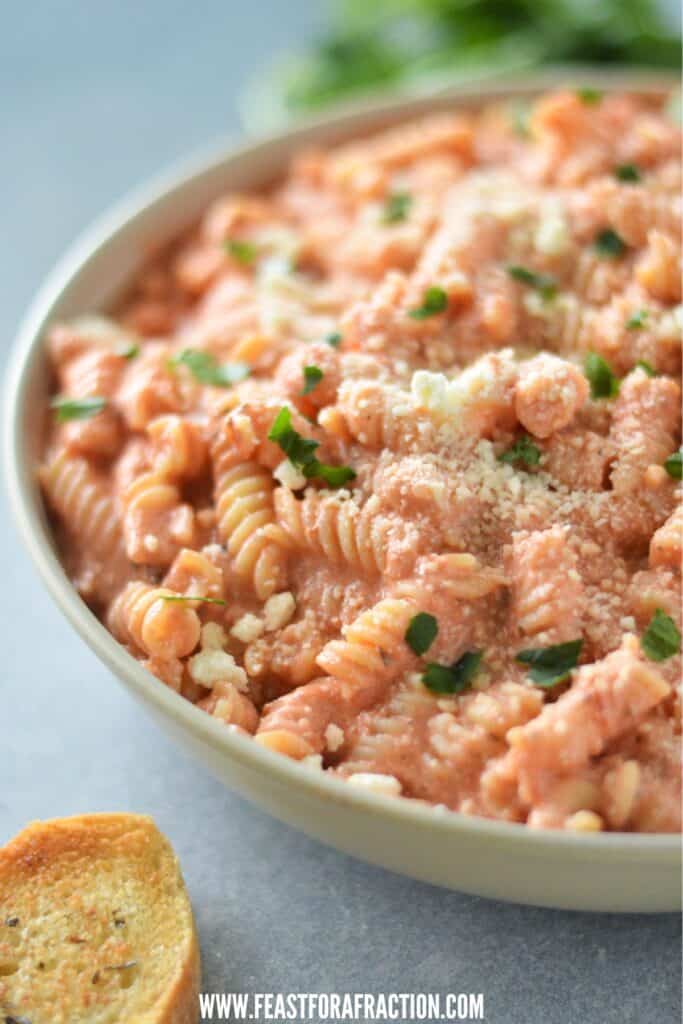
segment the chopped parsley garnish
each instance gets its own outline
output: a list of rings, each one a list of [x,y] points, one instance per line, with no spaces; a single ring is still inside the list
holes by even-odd
[[[431,286],[424,291],[422,305],[408,312],[408,316],[417,320],[422,320],[443,312],[447,309],[448,303],[448,298],[444,289],[438,286]]]
[[[641,647],[646,656],[651,660],[658,662],[668,659],[679,652],[681,647],[681,638],[680,633],[672,618],[657,608],[648,626],[641,639]]]
[[[130,360],[138,356],[140,351],[139,345],[135,343],[125,343],[115,350],[115,353],[123,359]]]
[[[316,460],[309,465],[302,467],[302,471],[307,478],[319,478],[326,482],[331,489],[338,489],[356,477],[356,473],[350,466],[335,466],[328,464],[321,463]]]
[[[307,395],[317,387],[324,375],[322,370],[317,365],[308,365],[303,368],[304,385],[302,393],[303,395]]]
[[[679,450],[670,455],[665,461],[664,466],[669,476],[680,481],[682,478],[682,453],[680,449]]]
[[[625,325],[628,330],[637,330],[645,327],[649,316],[649,311],[643,308],[633,313],[627,320]]]
[[[641,181],[642,177],[638,167],[634,164],[625,163],[615,167],[614,174],[619,181],[626,183],[637,183]]]
[[[553,298],[557,292],[557,283],[554,277],[550,275],[536,272],[526,267],[519,265],[508,265],[507,270],[508,274],[515,280],[528,286],[539,292],[542,298],[547,301]]]
[[[238,262],[247,266],[253,263],[258,253],[257,247],[253,243],[243,240],[233,239],[229,239],[224,242],[224,249]]]
[[[535,466],[539,464],[541,455],[541,451],[531,440],[527,435],[523,435],[509,448],[498,456],[498,461],[509,464],[513,464],[519,462],[527,466]]]
[[[342,341],[342,337],[341,333],[337,332],[329,332],[323,340],[331,347],[336,349],[340,346]]]
[[[291,410],[285,405],[279,411],[272,425],[268,435],[268,439],[277,443],[293,464],[299,467],[310,464],[314,459],[314,453],[320,443],[312,439],[303,438],[291,425]]]
[[[389,195],[385,202],[382,214],[380,219],[382,224],[395,224],[403,221],[408,217],[412,203],[412,197],[409,193],[401,192],[397,192]]]
[[[549,688],[567,679],[571,670],[577,666],[583,642],[580,638],[573,641],[536,649],[527,649],[519,652],[516,656],[516,661],[529,666],[528,674],[530,679],[539,687]]]
[[[88,419],[102,412],[107,403],[105,397],[94,396],[78,399],[58,396],[51,401],[51,406],[56,412],[57,423],[63,423],[73,420]]]
[[[596,105],[603,99],[603,92],[597,89],[588,87],[584,87],[576,90],[577,97],[586,105]]]
[[[222,606],[226,605],[226,600],[215,598],[196,595],[162,595],[162,600],[169,602],[197,601],[209,604],[222,605]]]
[[[649,377],[653,377],[657,376],[657,372],[648,361],[644,360],[638,360],[635,364],[634,369],[642,369]]]
[[[405,634],[405,641],[418,657],[426,652],[432,644],[438,633],[438,624],[436,618],[429,613],[418,612],[411,620]]]
[[[603,357],[594,352],[590,352],[585,356],[584,367],[584,372],[591,386],[591,395],[592,399],[613,398],[619,393],[619,381]]]
[[[189,348],[170,358],[169,363],[171,367],[182,365],[186,366],[200,383],[210,386],[219,387],[229,387],[245,379],[250,373],[250,367],[245,363],[239,362],[219,364],[214,356],[210,353],[197,349]]]
[[[469,688],[480,666],[483,656],[483,651],[473,650],[465,653],[455,662],[449,666],[430,662],[422,676],[422,682],[432,692],[442,694],[452,694],[461,693]]]
[[[627,248],[626,244],[620,236],[611,228],[606,228],[598,233],[593,244],[595,249],[598,254],[606,258],[617,258],[623,255]]]
[[[307,479],[318,478],[323,480],[332,488],[338,488],[356,477],[355,471],[350,466],[333,466],[319,462],[314,454],[319,446],[319,442],[303,437],[291,425],[291,410],[285,405],[279,411],[268,434],[268,439],[278,444],[281,449],[293,465],[300,469]]]

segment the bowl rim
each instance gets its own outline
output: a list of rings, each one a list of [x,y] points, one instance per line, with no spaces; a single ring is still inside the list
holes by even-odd
[[[109,245],[116,236],[155,203],[170,199],[172,193],[191,192],[202,174],[223,168],[229,179],[230,165],[257,152],[309,140],[324,129],[344,135],[358,120],[406,119],[459,101],[467,105],[502,96],[530,96],[568,79],[578,84],[587,80],[588,71],[575,70],[547,73],[461,87],[434,95],[355,103],[329,114],[297,121],[293,126],[256,138],[246,138],[237,145],[223,139],[183,159],[129,191],[92,222],[67,249],[42,284],[19,325],[8,358],[3,408],[3,455],[6,486],[15,526],[51,597],[87,645],[133,695],[223,756],[262,776],[275,776],[282,784],[297,787],[311,798],[322,798],[417,828],[430,828],[436,834],[478,834],[538,858],[568,850],[589,860],[614,858],[632,860],[642,854],[651,863],[668,863],[681,852],[681,836],[676,833],[573,833],[568,831],[533,829],[523,824],[467,815],[407,798],[394,798],[364,790],[265,749],[250,738],[230,730],[155,679],[112,636],[81,599],[62,568],[41,515],[41,501],[22,430],[31,375],[43,357],[42,337],[54,305],[79,271]],[[669,74],[592,71],[588,79],[607,88],[634,88],[638,91],[663,91],[677,81]],[[280,170],[287,164],[280,156]]]

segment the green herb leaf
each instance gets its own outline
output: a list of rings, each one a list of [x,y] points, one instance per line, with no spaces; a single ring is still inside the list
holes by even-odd
[[[116,354],[122,358],[130,360],[138,356],[140,352],[140,348],[138,344],[134,343],[125,343],[115,350]]]
[[[302,53],[271,71],[270,84],[261,69],[250,93],[252,119],[272,117],[293,109],[320,109],[331,102],[388,90],[395,92],[408,85],[419,88],[433,84],[435,73],[445,80],[495,71],[500,73],[556,63],[590,62],[665,67],[680,69],[680,27],[672,17],[673,6],[657,4],[650,0],[606,0],[599,7],[546,0],[537,3],[448,0],[335,0],[335,15]]]
[[[236,239],[228,239],[223,243],[226,251],[238,262],[246,266],[251,265],[258,255],[258,250],[256,245],[248,241]]]
[[[169,602],[177,602],[194,601],[224,606],[227,602],[223,599],[194,595],[162,595],[162,600]]]
[[[530,269],[520,265],[507,265],[507,273],[515,280],[528,286],[539,292],[543,299],[547,301],[553,298],[557,292],[557,283],[554,277],[550,275],[536,272]]]
[[[335,466],[314,460],[314,461],[302,467],[303,475],[308,478],[318,478],[323,480],[330,488],[337,489],[355,478],[357,474],[350,466]]]
[[[539,464],[541,455],[541,451],[531,440],[527,435],[524,435],[516,440],[512,446],[498,456],[498,461],[509,464],[520,462],[527,466],[535,466]]]
[[[646,326],[646,322],[649,316],[649,311],[646,309],[640,309],[633,313],[627,320],[625,325],[628,330],[637,330]]]
[[[432,644],[438,633],[438,622],[434,616],[425,612],[418,612],[411,620],[405,634],[405,641],[415,654],[419,656],[425,653]]]
[[[603,357],[594,352],[590,352],[585,356],[584,367],[584,372],[591,386],[591,395],[592,399],[613,398],[619,393],[619,381]]]
[[[56,412],[56,419],[58,423],[64,423],[73,420],[81,420],[90,418],[102,412],[107,403],[105,397],[93,396],[79,399],[57,396],[50,402],[51,406]]]
[[[290,409],[284,405],[279,411],[268,434],[268,439],[276,443],[295,466],[301,470],[306,478],[320,478],[333,488],[338,488],[356,477],[356,472],[349,466],[333,466],[319,462],[314,454],[320,442],[302,437],[292,426]]]
[[[341,333],[337,332],[329,332],[323,340],[331,347],[336,349],[340,346],[342,341],[342,337]]]
[[[317,365],[308,365],[303,368],[304,385],[302,393],[303,395],[307,395],[317,387],[324,375],[322,370]]]
[[[642,179],[641,174],[636,164],[619,164],[614,171],[615,177],[620,181],[626,183],[639,183]]]
[[[315,460],[313,454],[319,446],[319,442],[311,439],[303,438],[291,425],[291,410],[285,405],[279,411],[268,434],[268,439],[278,444],[281,449],[293,464],[301,468]]]
[[[577,97],[586,105],[597,105],[602,99],[604,95],[602,91],[594,88],[581,88],[576,90]]]
[[[412,203],[412,197],[409,193],[401,192],[389,194],[385,202],[382,214],[380,219],[382,224],[395,224],[403,221],[408,217]]]
[[[595,249],[598,254],[606,258],[617,258],[623,255],[627,249],[627,245],[619,235],[611,228],[606,228],[598,233],[593,244]]]
[[[674,479],[681,480],[682,478],[682,453],[680,449],[679,450],[670,455],[665,461],[664,466],[670,477]]]
[[[408,312],[408,316],[417,320],[422,320],[443,312],[447,309],[448,303],[448,298],[444,289],[438,286],[433,286],[426,289],[423,295],[422,305]]]
[[[566,679],[572,669],[576,667],[583,643],[581,639],[542,648],[521,650],[515,657],[518,662],[529,666],[528,676],[537,686],[549,688]]]
[[[634,364],[634,369],[640,368],[650,377],[657,377],[657,371],[652,367],[650,363],[645,360],[639,360]]]
[[[483,651],[473,650],[465,653],[455,662],[449,666],[430,662],[422,676],[422,683],[432,692],[442,694],[454,694],[463,692],[469,688],[480,666],[483,656]]]
[[[245,379],[251,372],[250,367],[245,363],[240,362],[219,364],[212,354],[198,349],[188,348],[170,358],[169,363],[171,367],[182,365],[186,366],[197,380],[204,385],[218,387],[229,387]]]
[[[673,619],[658,608],[655,612],[648,626],[641,639],[641,647],[646,656],[651,660],[658,662],[668,659],[679,652],[681,647],[681,638],[680,633]]]

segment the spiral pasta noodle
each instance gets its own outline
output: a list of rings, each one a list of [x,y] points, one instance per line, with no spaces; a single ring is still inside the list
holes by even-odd
[[[404,636],[410,620],[417,611],[416,606],[407,600],[388,598],[379,602],[343,629],[344,640],[331,640],[317,657],[318,665],[331,676],[352,688],[386,682],[397,675],[411,660],[411,652],[405,643]]]
[[[149,655],[164,658],[180,658],[192,652],[199,642],[200,630],[200,621],[196,611],[185,602],[174,600],[179,596],[169,588],[157,587],[138,580],[128,584],[112,604],[108,622],[110,630],[122,641],[132,643]]]
[[[584,598],[582,580],[577,568],[577,558],[569,543],[568,532],[560,527],[553,527],[549,530],[532,532],[529,536],[514,536],[509,567],[512,592],[512,610],[513,618],[528,646],[541,646],[574,640],[581,635]]]
[[[270,473],[253,461],[229,467],[217,477],[215,488],[218,532],[234,559],[236,573],[250,580],[258,597],[264,600],[285,584],[287,555],[289,543],[286,533],[275,521],[273,498],[274,485]]]
[[[346,564],[372,575],[382,574],[386,569],[389,534],[397,528],[389,517],[378,515],[372,502],[362,508],[353,500],[340,500],[333,495],[311,491],[299,501],[289,489],[282,487],[274,493],[274,503],[278,521],[297,545],[322,554],[333,563],[339,565]]]
[[[434,442],[429,418],[416,414],[408,395],[396,389],[389,389],[379,381],[352,382],[342,387],[335,409],[342,418],[350,438],[373,450],[385,448],[394,451],[428,450]]]
[[[168,414],[156,418],[147,425],[147,433],[151,440],[154,448],[153,462],[157,470],[165,476],[175,479],[190,479],[202,474],[207,454],[207,446],[197,424],[175,414]]]
[[[51,505],[73,533],[102,561],[114,559],[122,547],[121,528],[109,487],[86,460],[62,450],[42,465],[40,472],[40,479]]]

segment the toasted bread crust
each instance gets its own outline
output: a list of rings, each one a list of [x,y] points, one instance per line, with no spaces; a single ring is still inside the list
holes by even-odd
[[[111,1024],[123,1019],[129,1024],[196,1024],[200,978],[199,948],[192,913],[177,860],[169,843],[147,816],[124,814],[94,814],[32,823],[0,850],[0,1012],[29,1019],[32,1024]]]

